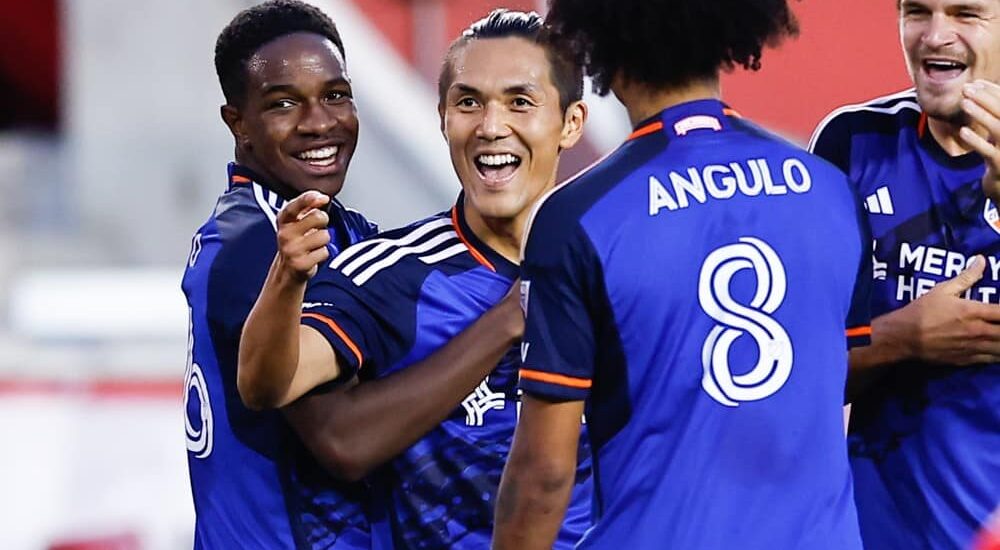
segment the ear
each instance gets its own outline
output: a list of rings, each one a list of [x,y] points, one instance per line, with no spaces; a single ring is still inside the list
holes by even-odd
[[[572,148],[579,140],[582,137],[584,125],[588,114],[588,107],[581,99],[571,104],[566,110],[564,117],[564,124],[559,144],[561,150]]]
[[[221,117],[235,139],[237,147],[243,147],[249,143],[249,139],[245,132],[242,115],[239,109],[235,106],[228,104],[224,104],[220,109]]]
[[[438,107],[438,111],[440,124],[439,127],[440,131],[446,142],[448,140],[446,131],[445,122],[445,107],[443,102],[439,102]]]

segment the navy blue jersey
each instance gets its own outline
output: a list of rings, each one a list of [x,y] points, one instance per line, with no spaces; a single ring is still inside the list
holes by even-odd
[[[263,185],[244,167],[230,164],[228,190],[220,197],[213,214],[195,235],[182,284],[191,316],[185,398],[188,461],[196,514],[195,548],[309,548],[366,549],[370,547],[368,522],[361,509],[367,494],[357,485],[340,484],[326,474],[291,431],[278,411],[256,412],[244,408],[236,387],[239,338],[244,322],[258,296],[276,251],[275,215],[292,193]],[[331,207],[331,253],[376,231],[374,226],[359,214],[335,202]]]
[[[456,208],[403,228],[385,233],[347,249],[314,277],[306,292],[303,323],[322,332],[349,369],[361,368],[361,378],[380,378],[418,362],[448,342],[503,298],[519,274],[519,267],[484,245],[466,225],[460,199]],[[517,372],[520,364],[518,349],[512,348],[483,382],[442,422],[375,475],[373,482],[381,499],[384,522],[374,527],[379,543],[394,548],[433,548],[480,549],[489,547],[496,495],[518,416]],[[571,514],[560,535],[559,548],[571,548],[590,524],[590,477],[589,460],[580,464]]]
[[[910,362],[893,367],[871,390],[853,403],[849,441],[862,533],[867,546],[880,549],[967,548],[976,529],[1000,502],[1000,364],[962,368]],[[864,199],[874,238],[873,316],[895,311],[963,270],[974,255],[983,254],[987,261],[984,277],[965,296],[970,299],[995,304],[1000,302],[1000,218],[995,204],[985,198],[980,182],[986,167],[976,153],[950,158],[926,129],[926,116],[921,113],[913,90],[836,111],[819,127],[813,140],[813,150],[841,167]]]
[[[579,548],[776,549],[861,549],[843,430],[842,404],[849,344],[867,342],[870,249],[857,202],[842,173],[832,165],[762,131],[715,100],[700,100],[671,107],[644,123],[618,151],[545,199],[533,218],[522,264],[527,320],[521,388],[529,394],[556,401],[584,400],[594,460],[597,521]]]

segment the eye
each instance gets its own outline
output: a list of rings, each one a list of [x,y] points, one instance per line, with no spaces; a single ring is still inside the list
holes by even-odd
[[[326,97],[327,101],[333,103],[341,103],[352,99],[352,95],[350,91],[344,90],[335,90],[328,93]]]
[[[534,102],[526,97],[521,96],[515,97],[512,101],[512,106],[518,109],[525,109],[535,106]]]
[[[969,11],[960,11],[956,16],[957,18],[962,19],[979,19],[979,14],[975,12]]]
[[[478,105],[478,101],[471,97],[466,96],[461,98],[456,102],[456,106],[465,109],[475,109]]]
[[[284,98],[282,99],[277,99],[271,103],[270,108],[275,109],[289,109],[295,107],[295,102],[290,99]]]

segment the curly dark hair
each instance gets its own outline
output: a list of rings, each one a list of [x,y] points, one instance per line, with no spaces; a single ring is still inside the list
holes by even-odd
[[[485,17],[471,24],[450,46],[444,58],[438,82],[439,104],[443,104],[445,97],[454,77],[452,67],[454,56],[460,48],[472,40],[498,38],[519,37],[541,45],[545,50],[551,69],[551,77],[560,97],[560,107],[564,112],[572,103],[581,99],[583,94],[583,80],[582,67],[566,52],[558,49],[557,45],[541,41],[541,35],[544,21],[537,13],[515,11],[499,8],[492,11]]]
[[[271,0],[241,11],[220,33],[215,46],[215,67],[226,101],[231,104],[240,105],[245,98],[247,78],[246,63],[263,45],[279,37],[298,32],[309,32],[328,38],[340,51],[341,55],[345,55],[342,40],[334,22],[318,8],[297,0]]]
[[[595,90],[602,95],[606,95],[614,78],[619,74],[626,79],[655,87],[676,87],[695,79],[712,77],[720,70],[740,66],[753,70],[759,69],[763,47],[778,45],[784,38],[798,35],[798,24],[786,0],[550,0],[545,33],[547,39],[574,53],[594,82]]]

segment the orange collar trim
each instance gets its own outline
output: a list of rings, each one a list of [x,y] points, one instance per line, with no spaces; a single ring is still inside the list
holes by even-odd
[[[921,113],[918,124],[917,132],[919,138],[923,139],[926,133],[928,124],[928,117],[926,113],[922,112]]]
[[[470,253],[479,263],[496,273],[497,271],[493,264],[469,242],[463,233],[458,219],[457,206],[453,206],[451,213],[451,217],[454,229],[458,237],[468,249]]]
[[[631,134],[628,136],[627,140],[632,140],[660,131],[664,128],[662,121],[657,121],[646,125],[637,129]]]

